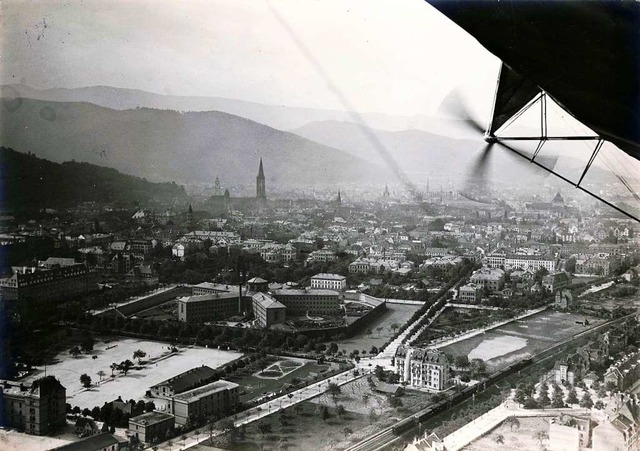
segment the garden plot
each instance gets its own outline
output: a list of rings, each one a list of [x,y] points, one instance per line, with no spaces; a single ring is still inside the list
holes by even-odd
[[[301,359],[288,359],[279,361],[269,366],[263,370],[255,373],[254,376],[259,378],[278,379],[290,373],[303,366],[306,362]]]
[[[142,399],[149,387],[194,367],[205,365],[216,368],[241,357],[242,353],[197,347],[179,348],[178,352],[171,352],[170,345],[160,342],[135,339],[119,339],[108,342],[97,341],[90,356],[82,354],[77,357],[73,357],[67,353],[61,353],[56,358],[56,363],[46,366],[46,374],[55,376],[67,390],[67,402],[74,406],[90,408],[102,405],[115,399],[119,396],[126,400],[132,399],[137,400]],[[119,363],[127,359],[133,361],[136,365],[125,375],[115,372],[112,378],[111,363]],[[93,385],[88,389],[83,388],[79,379],[82,374],[90,375]],[[133,354],[138,349],[146,353],[141,365],[133,358]],[[25,380],[30,381],[43,376],[45,368],[41,368]],[[101,370],[105,373],[101,380],[98,374]],[[91,358],[95,355],[96,359]]]
[[[548,435],[550,418],[542,417],[519,417],[519,427],[512,428],[504,423],[502,423],[491,431],[464,447],[462,451],[479,451],[505,449],[506,450],[527,450],[545,449],[549,444]]]

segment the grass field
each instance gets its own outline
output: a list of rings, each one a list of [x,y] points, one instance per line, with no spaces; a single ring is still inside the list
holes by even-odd
[[[354,350],[360,351],[365,350],[369,352],[372,346],[380,347],[394,336],[394,331],[389,327],[395,323],[401,326],[408,321],[413,314],[419,309],[419,306],[411,305],[391,304],[387,303],[385,312],[372,323],[368,328],[372,333],[368,335],[366,329],[354,336],[350,338],[337,342],[340,350],[346,351],[347,354]]]
[[[540,441],[536,438],[535,434],[542,431],[548,434],[550,418],[542,417],[519,417],[520,427],[512,429],[503,423],[494,429],[463,448],[463,451],[481,451],[497,449],[514,450],[521,450],[525,451],[542,449]],[[549,439],[543,439],[542,445],[549,446]]]
[[[246,427],[244,436],[232,438],[230,433],[214,440],[213,445],[217,448],[239,450],[278,449],[301,450],[342,450],[366,437],[424,407],[429,395],[419,392],[409,391],[401,398],[405,406],[397,410],[390,407],[385,395],[372,392],[365,377],[341,386],[341,394],[337,396],[335,404],[330,395],[325,394],[313,399],[299,404],[301,410],[297,412],[292,408],[285,410],[283,420],[280,413],[268,416]],[[330,417],[323,421],[320,415],[323,405],[329,409]],[[271,432],[262,434],[259,428],[261,424],[269,424]],[[342,405],[347,412],[341,417],[337,415],[337,405]]]
[[[119,339],[111,341],[97,340],[91,355],[82,354],[75,358],[65,352],[58,355],[54,363],[46,367],[46,374],[58,378],[67,391],[67,402],[74,406],[90,408],[100,406],[121,396],[125,400],[133,399],[137,400],[142,399],[149,387],[196,366],[206,365],[215,368],[243,356],[240,353],[195,347],[187,348],[179,348],[179,352],[171,353],[166,343],[134,339]],[[126,376],[116,373],[116,377],[112,379],[110,365],[128,359],[138,363],[133,358],[133,352],[139,349],[147,353],[143,361],[150,362],[129,371]],[[91,377],[93,384],[89,389],[82,388],[79,378],[84,372]],[[44,367],[29,376],[26,380],[31,381],[44,375]],[[104,371],[106,375],[100,382],[99,371]],[[93,354],[98,359],[92,359]]]
[[[486,362],[489,371],[495,371],[550,347],[554,344],[597,325],[602,324],[603,320],[574,314],[551,311],[547,311],[505,325],[462,341],[440,348],[446,353],[454,356],[465,355],[471,358],[480,358]],[[586,327],[575,322],[589,320],[590,326]]]

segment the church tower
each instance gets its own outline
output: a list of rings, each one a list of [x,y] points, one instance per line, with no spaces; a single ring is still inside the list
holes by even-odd
[[[339,189],[337,195],[336,203],[338,207],[341,207],[342,204],[341,193]]]
[[[266,199],[266,190],[265,177],[264,175],[262,159],[260,159],[259,171],[257,176],[256,183],[256,198],[264,200]]]

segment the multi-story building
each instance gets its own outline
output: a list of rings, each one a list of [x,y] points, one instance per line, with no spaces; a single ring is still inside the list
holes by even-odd
[[[551,272],[555,271],[558,263],[558,259],[552,256],[536,255],[510,254],[506,255],[504,264],[505,268],[516,268],[529,269],[533,271],[536,271],[541,268],[545,268],[547,271]]]
[[[556,273],[549,274],[543,277],[542,282],[543,287],[548,291],[552,293],[561,290],[570,286],[571,284],[571,278],[569,274],[565,272],[558,272]]]
[[[308,258],[309,261],[320,262],[328,262],[333,261],[337,258],[335,252],[325,249],[320,249],[311,252]]]
[[[637,449],[640,441],[640,405],[635,398],[627,394],[617,393],[612,396],[604,411],[605,417],[597,426],[593,428],[592,441],[592,449],[600,451],[628,451]]]
[[[286,289],[274,290],[272,294],[278,302],[286,306],[287,315],[294,316],[303,316],[307,314],[311,314],[333,316],[339,315],[343,312],[342,307],[342,295],[336,291],[324,289],[310,289]]]
[[[66,426],[66,390],[54,376],[47,376],[35,381],[30,385],[11,381],[0,381],[1,394],[0,403],[3,407],[2,426],[24,429],[26,433],[37,435],[46,435]]]
[[[576,273],[583,274],[595,274],[605,276],[609,274],[610,270],[610,260],[606,258],[592,257],[585,260],[578,260],[576,263]]]
[[[200,323],[220,320],[249,311],[251,307],[251,298],[246,296],[239,296],[238,293],[228,292],[222,292],[184,297],[177,299],[178,320],[189,323]]]
[[[620,391],[624,391],[634,385],[640,378],[640,352],[636,352],[628,355],[611,365],[605,373],[604,378],[605,384],[611,383],[615,384]]]
[[[212,416],[220,417],[233,413],[239,404],[239,385],[225,380],[221,380],[172,396],[168,407],[170,412],[174,415],[176,424],[181,425],[186,425],[190,418],[192,422],[197,419],[205,419]]]
[[[502,269],[494,268],[483,268],[473,273],[470,279],[470,282],[494,292],[502,290],[505,282],[505,273]]]
[[[396,371],[400,376],[401,382],[405,382],[412,386],[425,388],[437,391],[443,390],[449,386],[450,382],[450,365],[445,353],[437,349],[419,348],[408,347],[401,344],[396,351],[395,358],[395,363]]]
[[[217,376],[217,372],[208,366],[202,365],[202,366],[193,368],[150,387],[151,394],[156,397],[169,397],[200,386],[213,381]]]
[[[271,296],[261,292],[257,292],[252,297],[253,313],[260,327],[267,328],[273,325],[284,323],[286,318],[286,307]]]
[[[499,268],[505,266],[506,254],[498,252],[494,252],[486,255],[484,259],[484,265],[490,268]]]
[[[59,299],[67,297],[83,295],[98,289],[98,278],[96,273],[84,264],[75,262],[71,259],[61,259],[55,266],[50,259],[44,262],[40,262],[37,267],[12,267],[12,276],[0,279],[0,299],[7,300],[18,300],[26,298],[31,298],[40,300]]]
[[[152,411],[129,419],[128,435],[137,437],[142,443],[156,443],[162,441],[172,433],[176,422],[174,415],[156,411]]]
[[[549,429],[549,437],[550,449],[563,450],[581,450],[587,448],[590,441],[591,423],[588,417],[584,418],[563,414],[550,420]]]
[[[480,302],[482,295],[482,287],[473,283],[469,283],[460,287],[458,290],[458,300],[462,302],[473,303]]]
[[[345,291],[347,284],[346,277],[336,274],[324,273],[320,273],[311,277],[311,289],[319,289],[341,291]]]

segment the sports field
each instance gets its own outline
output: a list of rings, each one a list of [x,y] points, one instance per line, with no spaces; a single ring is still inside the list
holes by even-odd
[[[135,339],[120,339],[107,342],[97,340],[93,351],[89,355],[82,354],[74,358],[68,352],[59,354],[55,363],[46,367],[46,374],[58,378],[67,391],[67,402],[74,406],[90,408],[109,402],[120,396],[125,400],[133,399],[137,400],[142,399],[149,387],[196,366],[206,365],[215,368],[242,356],[242,353],[197,347],[180,347],[177,352],[172,353],[167,343]],[[136,365],[125,376],[117,371],[112,378],[111,363],[119,363],[127,359],[133,361]],[[78,378],[85,373],[92,378],[92,386],[88,389],[83,388]],[[147,353],[140,366],[133,356],[133,352],[139,349]],[[29,376],[27,382],[36,379],[44,375],[45,367]],[[99,371],[104,371],[105,375],[100,382]],[[93,359],[94,354],[97,358]]]
[[[440,348],[446,353],[454,356],[465,355],[470,359],[479,358],[485,361],[489,371],[495,371],[542,351],[565,339],[603,323],[603,320],[576,314],[551,311],[546,311],[505,325],[476,336]],[[589,323],[588,327],[580,323],[586,319]]]

